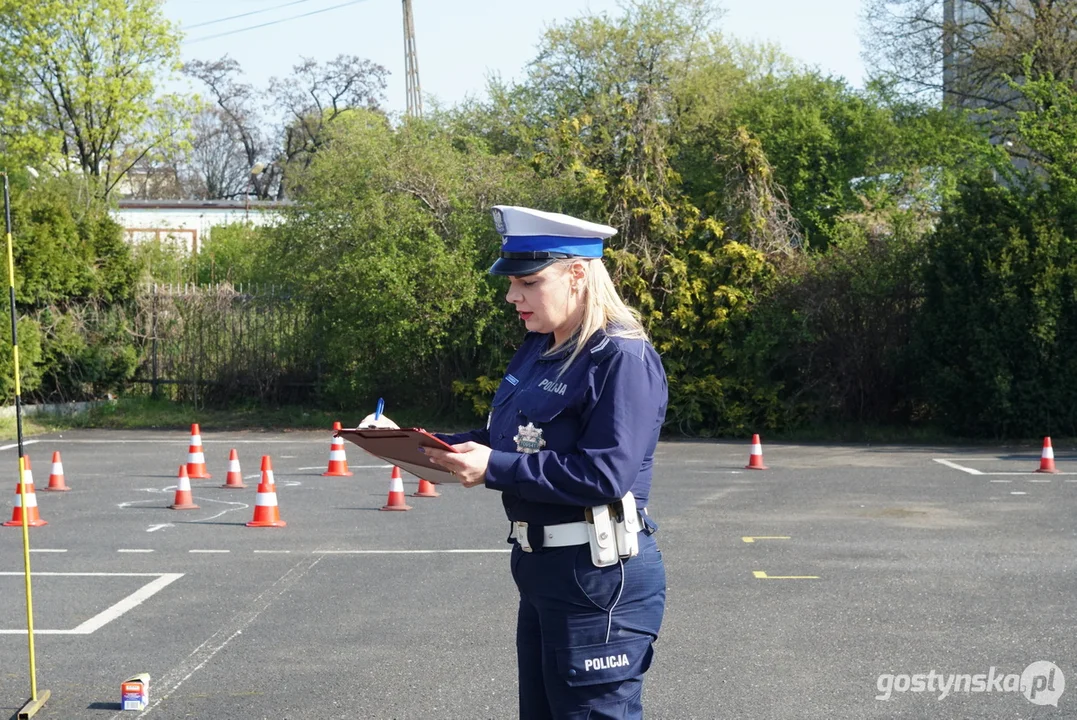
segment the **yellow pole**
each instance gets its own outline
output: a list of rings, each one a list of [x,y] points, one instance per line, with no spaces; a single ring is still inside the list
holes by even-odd
[[[21,416],[21,392],[19,358],[17,338],[17,315],[16,311],[12,231],[8,174],[3,171],[3,184],[10,308],[17,435],[19,468],[20,505],[22,524],[24,571],[27,618],[30,683],[30,700],[17,715],[19,719],[32,717],[40,708],[51,694],[46,690],[39,699],[37,689],[34,638],[28,515],[26,487],[24,482],[25,460]]]

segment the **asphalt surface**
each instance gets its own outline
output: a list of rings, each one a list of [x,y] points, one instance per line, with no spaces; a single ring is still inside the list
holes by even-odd
[[[52,695],[36,718],[321,718],[472,719],[517,717],[514,645],[515,591],[508,568],[507,528],[496,492],[440,485],[440,498],[408,498],[411,512],[378,512],[388,494],[389,469],[349,444],[350,478],[325,478],[330,433],[217,433],[203,429],[210,480],[191,481],[198,510],[172,511],[176,470],[187,457],[187,433],[82,431],[35,438],[30,446],[40,514],[49,525],[30,529],[37,682]],[[1039,450],[773,445],[764,442],[765,472],[745,471],[748,443],[679,442],[661,444],[651,504],[668,573],[668,610],[644,693],[647,718],[1076,718],[1077,704],[1077,474],[1038,475]],[[0,717],[13,717],[30,695],[22,541],[19,528],[0,528]],[[261,455],[272,456],[284,528],[250,528]],[[1015,677],[954,688],[914,691],[917,675],[1019,676],[1036,661],[1054,663],[1056,674],[1032,668],[1023,693]],[[120,712],[120,681],[138,672],[151,673],[149,709]],[[11,519],[17,451],[7,446],[0,454],[7,478],[0,513]],[[248,490],[222,489],[229,448],[238,449]],[[61,451],[69,493],[45,493],[53,450]],[[1058,469],[1077,473],[1077,455],[1056,447]],[[418,480],[405,475],[405,492],[415,492]]]

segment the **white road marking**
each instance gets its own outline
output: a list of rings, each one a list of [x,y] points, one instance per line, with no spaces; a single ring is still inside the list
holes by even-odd
[[[50,439],[50,442],[76,444],[106,444],[110,445],[123,444],[158,444],[174,442],[178,445],[181,444],[181,438],[175,437],[162,437],[154,439]],[[246,444],[305,444],[322,443],[323,439],[311,440],[221,440],[207,439],[203,433],[202,446],[209,444],[235,445]],[[187,440],[183,440],[182,445],[188,445]],[[24,441],[24,445],[30,442],[39,442],[35,441]]]
[[[118,549],[117,552],[120,553],[152,553],[155,551],[152,549]]]
[[[455,549],[433,550],[315,550],[313,554],[356,554],[365,555],[369,554],[373,555],[402,554],[466,554],[511,553],[511,548],[503,549]]]
[[[280,459],[295,459],[297,456],[280,455]]]
[[[312,559],[308,557],[300,561],[250,604],[251,610],[237,614],[231,621],[199,646],[183,661],[174,669],[155,682],[158,689],[156,699],[149,707],[136,717],[142,717],[150,713],[162,702],[166,700],[199,670],[203,667],[234,638],[238,636],[252,623],[278,598],[287,592],[303,578],[322,558],[318,557]],[[121,710],[111,720],[119,720],[127,715]]]
[[[292,552],[289,550],[254,550],[253,552],[256,554],[288,554]]]
[[[1035,479],[1032,478],[1028,479],[1029,484],[1030,483],[1049,483],[1052,481],[1049,479]]]
[[[148,500],[130,501],[121,502],[117,506],[121,508],[125,508],[142,503],[153,502],[160,502],[156,499],[152,499]],[[157,494],[164,493],[169,489],[174,490],[175,486],[167,489],[151,488],[140,488],[139,491]]]
[[[192,553],[200,553],[204,554],[223,553],[229,553],[232,551],[225,549],[192,549],[187,552]]]
[[[0,451],[18,448],[18,443],[0,446]],[[34,444],[38,443],[40,440],[23,440],[23,446]]]
[[[983,475],[981,471],[975,469],[962,466],[948,460],[935,458],[934,461],[943,465],[974,475]]]
[[[990,480],[991,483],[1011,483],[1014,481],[1010,480]]]
[[[934,457],[934,461],[952,468],[974,475],[1005,476],[1027,476],[1035,473],[1034,470],[1016,472],[1010,471],[1006,472],[1000,471],[992,471],[986,472],[963,466],[951,461]],[[1059,472],[1054,475],[1073,475],[1077,474],[1072,472]],[[987,461],[994,461],[999,458],[981,458]]]
[[[349,470],[354,469],[387,469],[394,466],[387,464],[381,465],[349,465]],[[320,465],[322,466],[302,467],[296,469],[300,471],[313,470],[326,470],[327,465]]]
[[[183,573],[103,573],[81,572],[35,572],[34,576],[112,577],[153,577],[158,579],[151,582],[100,613],[70,630],[35,629],[35,634],[72,635],[88,635],[137,606],[168,585],[182,577]],[[0,634],[26,634],[26,629],[9,630],[0,628]],[[0,572],[0,575],[23,575],[23,572]]]
[[[250,508],[249,503],[226,501],[198,496],[192,498],[205,502],[226,504],[237,506],[229,508],[209,517],[188,521],[189,523],[194,524],[205,522],[218,518],[227,513]]]
[[[133,501],[128,501],[118,504],[118,507],[122,508],[126,508],[132,506],[144,503],[157,503],[162,501],[154,498],[149,500]],[[170,490],[174,490],[174,488],[170,488]]]
[[[44,553],[65,553],[68,551],[65,549],[58,549],[36,548],[31,548],[29,552]]]
[[[1013,476],[1036,475],[1035,471],[1026,471],[1022,472],[989,472],[983,473],[989,475],[1009,475]],[[1051,475],[1073,475],[1077,473],[1067,472],[1060,472],[1054,473]]]
[[[1010,495],[1021,495],[1019,496],[1027,495],[1027,493],[1022,491],[1011,491]]]
[[[189,523],[195,523],[206,522],[217,518],[229,512],[246,509],[250,507],[248,503],[227,501],[198,496],[193,498],[205,502],[222,504],[236,506],[221,511],[218,514],[196,520],[186,521]],[[143,500],[141,501],[129,501],[117,504],[119,508],[124,508],[141,503],[154,502],[160,502],[157,500]],[[173,523],[151,525],[146,532],[153,532],[156,530],[167,527],[174,527]],[[174,490],[176,486],[170,486],[163,490],[144,488],[143,490],[156,493]]]

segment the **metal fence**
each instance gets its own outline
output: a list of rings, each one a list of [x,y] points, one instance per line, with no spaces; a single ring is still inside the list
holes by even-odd
[[[142,362],[133,381],[148,387],[152,395],[204,405],[247,399],[284,403],[309,401],[317,390],[322,367],[315,321],[304,302],[272,286],[233,286],[225,283],[208,286],[155,284],[144,288],[137,297],[139,329],[143,342]]]

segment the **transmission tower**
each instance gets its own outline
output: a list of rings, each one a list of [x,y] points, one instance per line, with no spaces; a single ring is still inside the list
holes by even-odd
[[[406,76],[406,112],[409,117],[422,117],[422,103],[415,35],[412,0],[402,0],[403,10],[403,21],[405,44]]]

